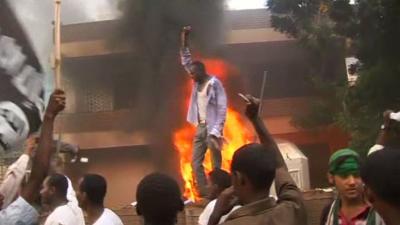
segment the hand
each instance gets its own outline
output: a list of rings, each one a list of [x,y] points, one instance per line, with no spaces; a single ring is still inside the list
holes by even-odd
[[[182,28],[181,33],[181,43],[182,47],[187,47],[188,45],[188,36],[190,33],[192,29],[191,26],[186,26]]]
[[[258,117],[259,108],[260,104],[260,100],[248,94],[247,93],[246,97],[250,101],[247,104],[246,110],[245,113],[246,115],[250,120],[255,119]]]
[[[58,114],[60,112],[63,110],[64,110],[66,103],[66,99],[64,91],[58,89],[54,91],[50,98],[46,111],[46,116],[53,118],[55,118]]]
[[[222,144],[221,140],[217,137],[213,135],[210,135],[209,138],[209,142],[210,148],[221,150],[222,146]]]
[[[237,205],[237,198],[234,194],[234,190],[233,186],[231,186],[223,191],[218,198],[213,211],[213,216],[218,217],[222,217],[222,216],[227,214],[232,210],[235,205]]]
[[[192,29],[192,27],[190,26],[184,26],[181,31],[181,34],[185,36],[185,37],[191,33]]]

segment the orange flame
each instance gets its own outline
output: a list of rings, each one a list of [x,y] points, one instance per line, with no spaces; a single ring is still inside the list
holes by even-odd
[[[195,127],[188,124],[174,133],[173,141],[180,158],[180,172],[185,184],[184,187],[184,196],[189,199],[195,201],[199,199],[195,186],[195,182],[191,165],[191,161],[193,148],[193,140],[195,133]],[[246,127],[241,115],[239,113],[228,107],[226,121],[224,131],[224,137],[225,143],[222,150],[222,169],[229,171],[232,157],[235,151],[244,144],[250,143],[254,136]],[[207,67],[207,71],[211,74],[218,74],[218,78],[224,81],[230,68],[228,64],[221,60],[215,59],[207,59],[203,61]],[[212,170],[211,157],[208,150],[204,162],[205,171],[208,173]],[[191,87],[191,83],[188,83],[188,91]],[[187,100],[185,108],[187,108],[189,100],[188,102]]]

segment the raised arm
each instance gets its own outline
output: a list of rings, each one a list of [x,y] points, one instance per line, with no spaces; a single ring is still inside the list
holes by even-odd
[[[382,150],[389,140],[390,138],[390,130],[393,124],[393,120],[391,120],[390,115],[394,112],[390,110],[386,110],[383,114],[383,125],[382,125],[377,138],[375,145],[370,148],[368,154],[368,155],[376,151]]]
[[[275,141],[264,124],[264,123],[258,114],[260,102],[261,101],[250,95],[245,96],[249,99],[249,103],[247,104],[246,111],[246,115],[252,124],[260,140],[260,142],[276,153],[276,157],[277,163],[278,168],[285,168],[287,171],[287,168],[283,158]]]
[[[180,51],[181,63],[184,67],[187,72],[190,73],[190,69],[189,67],[192,63],[192,58],[191,53],[189,47],[189,35],[191,31],[192,28],[190,26],[186,26],[182,28],[181,35],[181,47]]]
[[[258,115],[259,100],[252,96],[248,95],[246,96],[249,100],[246,110],[246,114],[249,119],[253,125],[257,133],[262,144],[266,146],[268,150],[271,150],[275,152],[277,166],[275,180],[275,186],[278,198],[278,203],[283,203],[292,205],[296,209],[298,210],[297,213],[301,214],[304,221],[299,221],[298,225],[299,224],[305,224],[304,208],[301,193],[299,189],[289,173],[286,164],[282,155],[279,150],[279,148],[261,119]]]
[[[26,170],[30,161],[32,157],[35,146],[35,138],[29,138],[26,143],[25,149],[24,153],[20,156],[18,160],[13,163],[8,169],[4,179],[0,186],[0,192],[4,197],[3,204],[0,208],[6,208],[14,200],[18,193],[21,184],[25,176]]]
[[[277,164],[275,182],[278,198],[278,204],[287,204],[292,206],[294,214],[300,215],[298,223],[300,225],[306,224],[306,218],[300,191],[291,177],[288,171],[283,158],[274,140],[268,131],[260,117],[258,116],[259,100],[247,94],[248,104],[246,110],[246,115],[253,125],[260,139],[261,143],[265,145],[267,150],[274,151],[276,158]],[[210,217],[208,225],[217,225],[221,217],[227,213],[232,209],[234,200],[235,200],[233,187],[231,187],[222,192]],[[292,216],[290,213],[286,216]]]
[[[40,187],[47,174],[49,167],[50,162],[50,158],[53,153],[53,131],[54,123],[55,119],[59,112],[65,108],[65,93],[61,90],[55,90],[51,96],[44,117],[37,151],[33,159],[32,164],[32,172],[30,177],[26,186],[22,191],[21,196],[29,203],[33,203],[38,196]]]

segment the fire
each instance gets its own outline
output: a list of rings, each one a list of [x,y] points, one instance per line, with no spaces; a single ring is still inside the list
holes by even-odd
[[[184,181],[184,196],[194,201],[198,199],[198,195],[195,188],[195,183],[194,176],[191,165],[191,161],[193,148],[193,140],[195,133],[195,127],[188,124],[174,133],[173,141],[180,158],[180,169],[181,175]],[[224,131],[224,145],[222,151],[222,169],[229,171],[232,157],[235,151],[244,144],[250,143],[254,136],[251,132],[249,132],[240,113],[239,113],[228,107],[226,121]],[[229,70],[230,69],[228,64],[221,60],[215,59],[207,59],[202,61],[206,64],[207,70],[210,74],[217,74],[219,79],[223,81],[225,80]],[[212,170],[211,157],[209,151],[207,152],[204,163],[206,174]],[[188,83],[188,89],[192,87],[191,83]],[[185,109],[187,109],[188,101],[186,101]]]

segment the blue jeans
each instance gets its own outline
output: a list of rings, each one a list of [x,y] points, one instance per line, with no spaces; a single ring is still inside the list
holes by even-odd
[[[204,169],[203,163],[207,149],[210,149],[211,153],[212,165],[213,168],[220,168],[221,166],[222,158],[221,154],[221,150],[214,147],[210,143],[210,138],[207,132],[207,128],[205,124],[199,124],[197,128],[195,137],[194,138],[192,160],[192,168],[194,172],[196,183],[196,187],[202,197],[206,194],[207,178]]]

